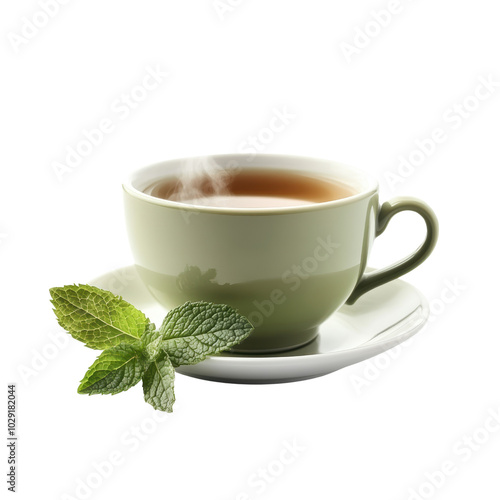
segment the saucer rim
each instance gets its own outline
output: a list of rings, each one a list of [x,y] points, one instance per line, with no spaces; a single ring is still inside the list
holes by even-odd
[[[208,357],[204,361],[216,359],[219,362],[230,362],[237,359],[241,362],[246,361],[248,364],[257,361],[261,362],[266,361],[270,363],[285,363],[292,359],[295,360],[299,359],[308,360],[312,358],[334,356],[349,353],[361,352],[365,349],[372,349],[378,346],[384,346],[384,351],[391,348],[386,346],[393,341],[394,347],[407,340],[413,336],[424,327],[427,322],[429,315],[429,306],[426,298],[420,291],[404,280],[400,280],[408,285],[414,287],[421,300],[421,306],[423,309],[424,315],[419,323],[409,330],[406,330],[398,335],[374,341],[379,334],[373,338],[357,346],[345,349],[313,354],[307,354],[296,356],[286,354],[295,352],[294,349],[283,352],[283,356],[275,356],[267,355],[261,358],[259,354],[243,354],[239,355],[213,356]],[[189,367],[194,365],[185,365]]]

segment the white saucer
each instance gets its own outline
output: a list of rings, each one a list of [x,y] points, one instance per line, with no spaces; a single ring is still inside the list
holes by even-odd
[[[427,301],[415,287],[401,280],[396,280],[364,294],[353,306],[344,306],[321,325],[318,337],[313,342],[302,348],[282,353],[263,355],[249,355],[226,353],[211,357],[198,364],[182,366],[176,369],[177,373],[208,380],[236,383],[277,383],[297,381],[322,376],[379,354],[407,340],[424,326],[429,314]],[[95,279],[90,283],[119,295],[145,313],[159,327],[167,311],[150,294],[138,277],[134,266],[129,266],[110,272]]]

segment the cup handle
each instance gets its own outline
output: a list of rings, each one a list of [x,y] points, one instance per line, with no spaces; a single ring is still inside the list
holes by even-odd
[[[346,304],[351,305],[355,303],[360,296],[373,289],[388,282],[398,278],[412,270],[421,264],[430,255],[436,244],[438,238],[439,226],[436,216],[432,209],[425,203],[415,198],[405,197],[398,197],[386,202],[380,207],[377,219],[376,232],[375,236],[377,237],[383,233],[392,217],[398,213],[404,211],[412,211],[418,213],[424,220],[426,224],[427,232],[425,240],[414,253],[392,265],[382,269],[363,274],[359,280],[354,290],[346,302]]]

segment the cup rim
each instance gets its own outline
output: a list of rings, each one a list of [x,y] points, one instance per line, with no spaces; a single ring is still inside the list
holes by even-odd
[[[134,171],[122,185],[125,192],[136,198],[154,205],[186,211],[225,214],[283,214],[314,211],[321,209],[330,208],[347,205],[370,196],[378,192],[379,186],[378,181],[370,174],[358,168],[335,161],[305,156],[278,154],[254,154],[250,160],[248,154],[236,153],[231,154],[197,155],[199,156],[170,159],[143,167]],[[320,164],[324,167],[330,166],[334,169],[349,172],[351,178],[363,183],[364,187],[351,196],[344,198],[311,204],[285,207],[261,207],[257,208],[235,207],[219,207],[190,204],[156,197],[146,193],[134,186],[140,177],[144,178],[145,174],[171,168],[184,162],[201,160],[210,158],[216,161],[240,161],[243,168],[270,168],[266,163],[274,164],[275,168],[286,170],[286,166],[275,165],[282,161],[297,164],[301,162],[305,164],[309,163]],[[147,182],[150,183],[165,176],[156,174]],[[308,174],[307,170],[296,169],[301,173]],[[346,179],[335,179],[344,183]]]

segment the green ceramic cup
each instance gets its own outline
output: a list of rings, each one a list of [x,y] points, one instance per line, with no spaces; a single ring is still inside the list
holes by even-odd
[[[332,161],[284,155],[257,155],[251,159],[246,155],[235,154],[209,157],[223,169],[270,169],[304,174],[338,181],[352,189],[355,194],[343,199],[289,208],[236,208],[196,206],[158,198],[146,194],[142,191],[153,182],[165,177],[178,177],[187,163],[205,162],[203,158],[176,159],[146,167],[134,173],[124,185],[125,213],[130,243],[139,275],[153,296],[165,307],[171,308],[188,301],[207,301],[230,304],[250,319],[255,328],[254,332],[233,351],[247,353],[268,353],[293,349],[313,340],[321,323],[345,303],[352,304],[364,293],[399,277],[421,264],[433,250],[438,236],[438,222],[432,210],[424,202],[411,198],[397,198],[379,205],[377,182],[364,172]],[[389,267],[366,274],[365,269],[374,239],[383,232],[394,215],[405,210],[417,212],[424,219],[427,229],[425,240],[413,254]]]

